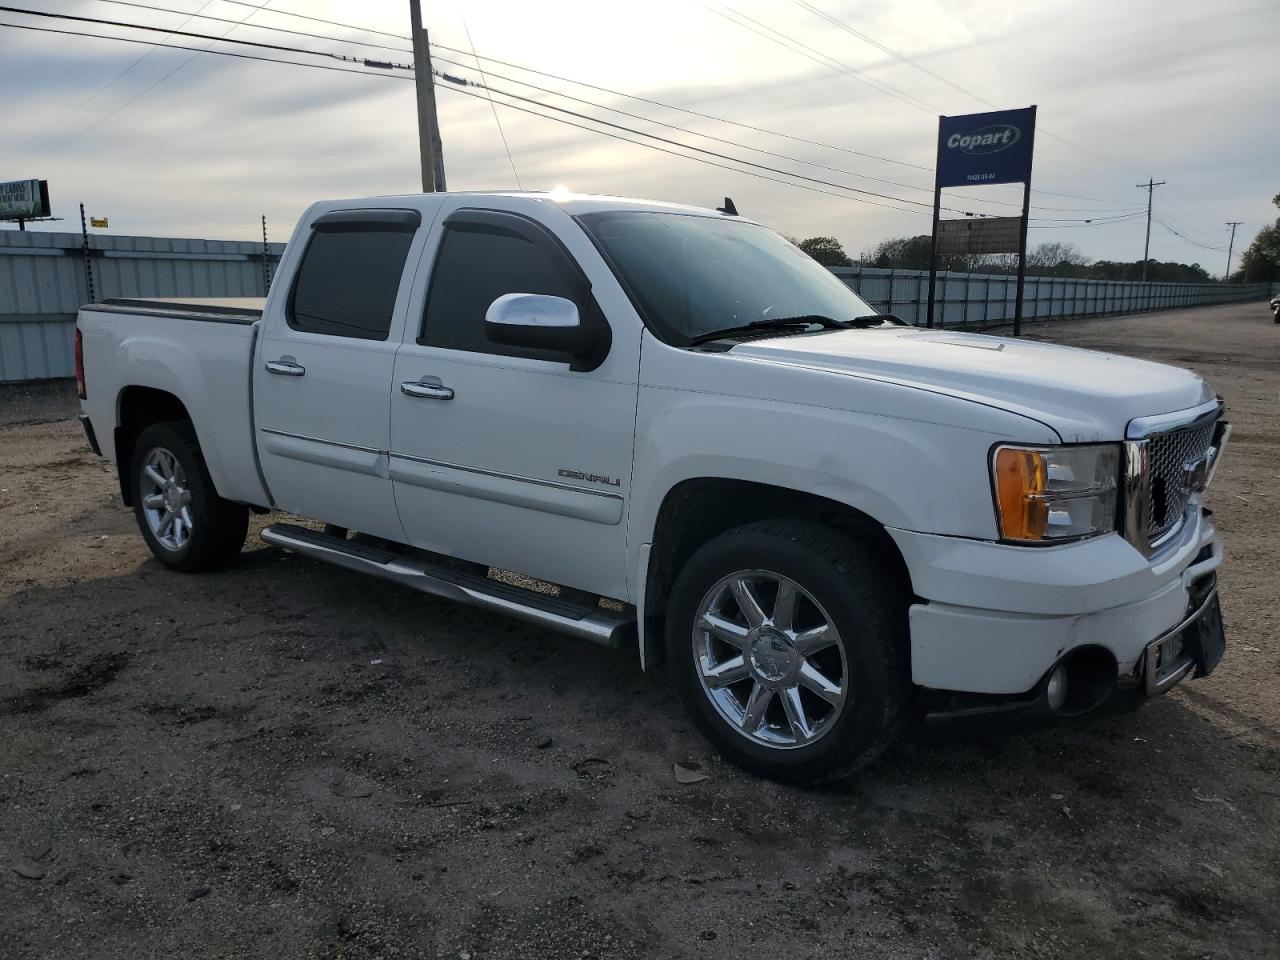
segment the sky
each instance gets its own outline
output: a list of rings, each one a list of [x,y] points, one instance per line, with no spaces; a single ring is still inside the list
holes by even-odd
[[[422,0],[437,69],[539,102],[498,99],[497,118],[482,89],[439,82],[437,94],[448,186],[456,190],[567,189],[714,206],[730,195],[741,213],[794,237],[835,236],[855,259],[886,238],[928,233],[938,116],[1038,105],[1030,242],[1069,241],[1091,259],[1138,260],[1143,253],[1147,179],[1158,179],[1150,256],[1224,270],[1229,220],[1240,220],[1236,257],[1258,229],[1277,218],[1270,199],[1280,191],[1280,4],[1273,0],[1037,0],[1033,3],[990,0],[628,0]],[[332,58],[5,12],[1,22],[188,45],[339,68],[326,70],[0,26],[0,180],[47,178],[55,214],[66,219],[32,228],[77,229],[79,202],[117,234],[255,239],[265,214],[271,240],[285,240],[301,212],[314,200],[412,192],[420,188],[414,84],[407,69],[371,70]],[[407,0],[135,0],[10,0],[14,6],[411,64]],[[944,191],[944,205],[963,211],[1016,215],[1022,188],[1007,185]],[[687,150],[546,108],[545,103],[737,159],[699,155],[732,170],[650,149]],[[372,33],[287,16],[290,12],[373,29]],[[738,159],[787,172],[743,171]],[[325,40],[256,28],[273,27],[323,35]],[[517,111],[513,105],[552,114],[558,121]]]

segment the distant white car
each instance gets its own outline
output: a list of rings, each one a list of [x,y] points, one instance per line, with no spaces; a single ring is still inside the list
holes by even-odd
[[[280,510],[326,523],[325,533],[278,522],[262,538],[295,552],[609,645],[636,644],[644,666],[662,659],[701,730],[735,763],[776,779],[809,783],[842,776],[878,756],[915,712],[961,713],[1015,707],[1064,716],[1094,709],[1120,684],[1153,694],[1214,668],[1224,649],[1215,575],[1223,553],[1201,498],[1227,437],[1222,404],[1198,376],[1169,366],[1053,345],[908,326],[877,314],[844,284],[775,233],[727,212],[610,198],[529,194],[436,194],[316,203],[299,222],[266,302],[112,301],[83,307],[77,329],[83,419],[92,445],[118,464],[122,494],[157,559],[181,571],[225,565],[243,546],[249,511]],[[555,595],[516,588],[486,576],[494,566],[560,586]]]

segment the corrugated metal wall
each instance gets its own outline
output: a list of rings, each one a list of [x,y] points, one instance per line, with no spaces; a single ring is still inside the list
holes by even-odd
[[[0,382],[73,376],[74,319],[78,307],[89,300],[80,234],[0,230]],[[229,297],[265,295],[262,244],[251,242],[97,235],[90,236],[95,298],[165,296]],[[1270,293],[1268,284],[1243,285],[1118,282],[1037,277],[1026,279],[1024,318],[1037,319],[1103,315],[1251,300],[1264,300]],[[1010,322],[1017,285],[1012,276],[946,273],[938,275],[937,314],[949,325],[965,323],[982,326]],[[863,267],[833,268],[833,272],[879,310],[896,314],[911,323],[924,323],[927,303],[927,273]],[[285,244],[271,244],[269,254],[272,275]]]
[[[82,239],[79,234],[0,230],[0,382],[73,376],[73,343],[75,314],[81,304],[89,301]],[[95,300],[117,297],[178,296],[217,297],[264,296],[263,244],[253,242],[97,235],[89,237]],[[273,274],[285,244],[270,244],[269,265]]]
[[[1269,284],[1175,283],[1150,283],[1041,277],[1027,277],[1024,289],[1024,321],[1112,315],[1244,301],[1265,301],[1269,294]],[[935,323],[987,326],[1013,322],[1016,293],[1016,276],[942,272],[938,274],[935,290]],[[892,313],[913,324],[925,324],[928,300],[928,272],[864,267],[832,268],[833,272],[880,312]]]

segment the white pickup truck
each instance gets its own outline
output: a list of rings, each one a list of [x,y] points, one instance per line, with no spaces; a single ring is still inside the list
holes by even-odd
[[[83,307],[77,324],[78,383],[90,444],[118,465],[121,493],[158,560],[181,571],[228,564],[243,546],[249,512],[285,511],[316,524],[273,523],[261,536],[278,547],[608,645],[635,644],[644,667],[663,661],[698,726],[727,758],[771,778],[809,783],[841,777],[876,757],[914,717],[1022,708],[1048,716],[1085,713],[1123,686],[1148,696],[1213,669],[1225,649],[1215,576],[1223,553],[1201,498],[1228,435],[1221,402],[1195,374],[1150,362],[1032,342],[915,327],[876,313],[838,279],[768,228],[720,211],[601,197],[492,193],[417,195],[316,203],[299,222],[266,301],[115,301]],[[518,589],[491,571],[510,571],[557,589]]]

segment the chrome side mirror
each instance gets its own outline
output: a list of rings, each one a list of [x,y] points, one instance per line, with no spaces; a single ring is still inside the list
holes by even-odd
[[[556,296],[524,293],[509,293],[496,298],[485,313],[485,334],[491,342],[508,346],[561,353],[577,360],[597,357],[602,349],[607,349],[609,339],[607,327],[583,326],[577,305],[568,299]]]

